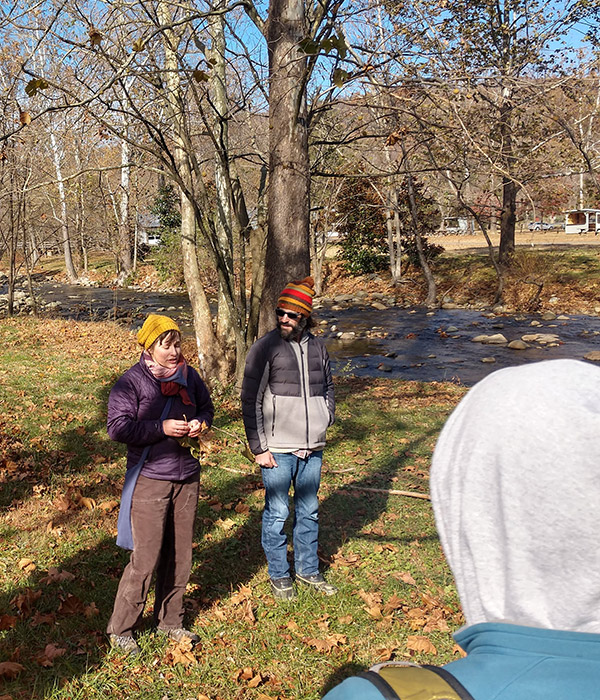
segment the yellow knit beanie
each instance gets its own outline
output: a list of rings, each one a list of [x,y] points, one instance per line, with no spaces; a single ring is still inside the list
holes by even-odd
[[[138,332],[137,337],[138,343],[147,350],[152,346],[159,336],[168,331],[172,330],[180,333],[179,327],[170,317],[154,314],[150,314],[146,319],[144,323]]]

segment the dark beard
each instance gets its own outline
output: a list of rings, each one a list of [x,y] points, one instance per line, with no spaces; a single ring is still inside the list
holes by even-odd
[[[306,327],[308,319],[303,316],[299,316],[298,323],[296,327],[291,329],[283,328],[281,321],[277,320],[277,328],[282,339],[292,342],[300,340],[302,336],[303,332]]]

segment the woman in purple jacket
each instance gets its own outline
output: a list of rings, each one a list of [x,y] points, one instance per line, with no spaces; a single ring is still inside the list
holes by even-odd
[[[181,333],[176,323],[168,317],[153,314],[148,316],[137,336],[138,342],[144,347],[140,360],[117,381],[109,395],[107,429],[111,439],[127,444],[127,468],[119,515],[117,545],[133,551],[120,582],[107,630],[111,645],[129,654],[138,654],[140,650],[133,635],[141,620],[152,577],[156,570],[154,619],[158,632],[178,641],[189,640],[194,644],[200,638],[183,627],[183,598],[191,569],[193,533],[199,491],[199,461],[178,441],[186,437],[195,438],[212,423],[214,410],[207,388],[196,371],[188,366],[181,353]]]

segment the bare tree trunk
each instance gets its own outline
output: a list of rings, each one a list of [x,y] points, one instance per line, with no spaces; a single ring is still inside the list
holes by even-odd
[[[129,209],[130,185],[130,145],[126,139],[121,139],[121,188],[119,201],[118,222],[118,245],[120,265],[120,283],[123,284],[126,276],[131,272],[132,267],[131,243]]]
[[[390,209],[386,221],[388,236],[388,245],[390,262],[391,280],[393,285],[397,285],[400,282],[402,274],[401,265],[402,249],[400,225],[398,206],[398,192],[395,183],[390,185],[389,200]]]
[[[77,281],[77,274],[73,263],[68,226],[66,193],[65,190],[61,167],[60,152],[54,131],[50,130],[50,142],[57,180],[61,214],[61,224],[63,249],[66,271],[69,282],[73,283]]]
[[[233,258],[233,243],[231,193],[227,159],[229,151],[228,116],[228,99],[226,86],[225,39],[225,19],[223,14],[217,14],[211,21],[209,28],[211,39],[211,47],[210,58],[212,65],[210,82],[213,132],[216,138],[215,161],[215,176],[217,215],[215,223],[215,229],[229,280],[234,281]],[[236,319],[227,298],[228,292],[220,283],[218,296],[217,337],[227,356],[233,359],[236,355],[236,338],[235,329]],[[215,11],[223,8],[224,3],[220,0],[214,6]]]
[[[179,69],[176,50],[177,41],[174,29],[167,29],[172,23],[168,4],[163,0],[159,0],[157,10],[160,23],[165,27],[163,34],[163,45],[165,53],[166,83],[165,98],[173,129],[175,163],[180,180],[182,222],[181,226],[184,275],[192,309],[201,372],[209,382],[215,380],[226,381],[228,377],[228,367],[225,355],[218,341],[213,328],[211,312],[201,279],[196,251],[196,213],[193,200],[194,193],[192,168],[186,150],[183,98],[179,75]]]
[[[307,115],[304,85],[307,58],[299,50],[299,43],[307,34],[304,0],[271,0],[267,30],[270,81],[269,102],[270,149],[268,204],[268,235],[266,257],[266,273],[259,328],[261,334],[273,327],[273,312],[279,293],[291,279],[301,279],[309,273],[310,265],[309,232],[309,168]]]
[[[428,263],[424,252],[417,205],[413,178],[410,172],[407,176],[407,187],[411,217],[414,228],[414,235],[419,261],[421,267],[428,286],[428,290],[425,305],[429,307],[434,306],[436,302],[437,292],[435,279]],[[406,157],[405,151],[403,156]]]

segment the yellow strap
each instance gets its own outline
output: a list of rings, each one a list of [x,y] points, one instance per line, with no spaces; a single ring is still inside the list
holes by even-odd
[[[379,674],[394,690],[401,700],[462,700],[456,692],[441,676],[428,669],[416,666],[407,666],[385,665],[378,669]]]

